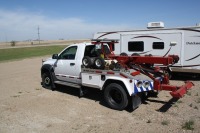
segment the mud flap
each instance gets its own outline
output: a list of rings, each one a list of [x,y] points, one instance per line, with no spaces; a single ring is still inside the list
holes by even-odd
[[[137,95],[133,95],[132,98],[132,107],[134,111],[138,106],[139,108],[139,106],[142,102],[141,103],[141,98]]]

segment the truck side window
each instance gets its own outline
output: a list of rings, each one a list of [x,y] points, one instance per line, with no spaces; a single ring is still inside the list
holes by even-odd
[[[140,51],[144,51],[144,42],[142,41],[130,41],[132,42],[128,42],[128,51],[134,51],[135,52]]]
[[[77,47],[78,46],[74,46],[70,47],[65,50],[59,55],[59,59],[63,59],[74,60],[76,55]]]
[[[95,45],[88,45],[90,46],[86,46],[84,56],[95,57],[97,56],[97,54],[95,50]]]

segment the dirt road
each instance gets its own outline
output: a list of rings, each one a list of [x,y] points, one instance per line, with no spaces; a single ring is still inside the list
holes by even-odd
[[[58,86],[57,90],[53,91],[42,88],[40,84],[41,80],[40,75],[41,60],[46,57],[42,57],[38,58],[35,58],[9,62],[0,63],[0,133],[8,133],[12,132],[17,133],[39,132],[43,133],[84,132],[86,133],[91,132],[108,132],[113,133],[120,132],[149,133],[172,132],[176,133],[181,132],[192,132],[192,131],[183,129],[182,126],[186,122],[190,120],[194,121],[194,128],[193,132],[200,132],[200,81],[194,81],[195,87],[186,94],[185,97],[173,104],[171,97],[168,92],[161,92],[158,96],[158,98],[152,98],[148,100],[133,112],[127,110],[121,111],[112,110],[105,106],[101,92],[96,90],[89,90],[89,94],[82,98],[78,97],[79,93],[78,89],[68,87]],[[172,83],[180,86],[184,81],[174,81]]]

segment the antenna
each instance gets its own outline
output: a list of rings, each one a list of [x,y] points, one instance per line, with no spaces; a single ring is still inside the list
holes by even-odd
[[[40,34],[39,29],[40,31],[39,25],[38,27],[38,35],[39,45],[40,43]]]

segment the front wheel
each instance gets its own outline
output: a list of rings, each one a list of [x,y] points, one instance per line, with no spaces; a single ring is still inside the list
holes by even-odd
[[[47,73],[43,73],[42,76],[42,83],[43,87],[48,89],[52,89],[52,81],[50,73],[46,72]]]
[[[106,102],[110,108],[118,110],[122,110],[127,107],[128,103],[128,97],[126,92],[122,86],[116,83],[112,83],[106,87],[104,91],[104,98]]]

